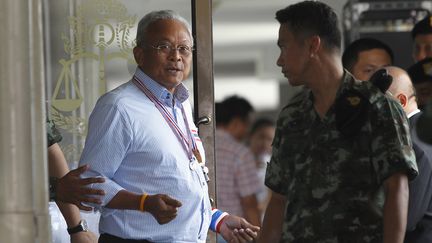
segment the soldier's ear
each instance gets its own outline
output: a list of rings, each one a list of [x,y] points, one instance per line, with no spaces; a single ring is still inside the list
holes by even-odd
[[[319,36],[317,35],[313,35],[315,36],[310,37],[309,43],[310,47],[310,57],[316,57],[318,52],[321,47],[321,40]]]

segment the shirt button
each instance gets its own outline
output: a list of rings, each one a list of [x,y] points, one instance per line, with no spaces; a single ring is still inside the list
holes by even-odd
[[[193,171],[195,170],[195,161],[191,161],[189,164],[190,169]]]

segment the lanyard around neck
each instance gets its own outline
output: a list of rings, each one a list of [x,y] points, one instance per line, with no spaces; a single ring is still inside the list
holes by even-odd
[[[194,139],[191,134],[190,129],[184,109],[182,104],[180,104],[184,122],[188,131],[187,135],[183,133],[179,126],[177,122],[172,115],[166,108],[159,99],[157,99],[153,93],[142,83],[136,75],[133,76],[132,82],[152,101],[155,106],[159,111],[164,118],[167,123],[182,145],[189,159],[193,161],[194,151],[197,151],[197,147]]]

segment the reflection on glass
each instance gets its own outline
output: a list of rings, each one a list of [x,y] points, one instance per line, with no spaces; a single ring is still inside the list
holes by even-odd
[[[87,126],[87,118],[99,96],[108,91],[129,80],[135,68],[135,62],[133,57],[132,50],[135,45],[136,26],[139,19],[149,11],[165,8],[165,5],[189,18],[190,14],[190,5],[181,0],[144,1],[140,0],[61,0],[55,1],[45,0],[45,40],[47,68],[47,92],[50,116],[61,131],[64,138],[61,144],[66,156],[67,161],[74,167],[77,163],[84,144]]]

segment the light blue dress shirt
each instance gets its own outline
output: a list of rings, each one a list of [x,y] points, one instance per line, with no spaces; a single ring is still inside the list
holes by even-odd
[[[83,177],[101,176],[105,178],[106,182],[102,184],[93,184],[92,188],[103,189],[106,193],[102,203],[99,227],[100,233],[106,233],[126,239],[143,239],[155,242],[205,242],[211,218],[211,208],[209,200],[207,184],[200,165],[191,166],[187,153],[159,111],[141,90],[130,81],[99,98],[95,107],[89,119],[89,128],[84,150],[81,156],[80,165],[89,164],[91,169],[84,173]],[[121,189],[136,193],[160,194],[166,194],[182,202],[176,218],[167,224],[159,225],[154,217],[149,213],[136,210],[118,210],[104,207]],[[187,130],[181,110],[183,104],[190,129],[196,132],[197,128],[193,122],[192,113],[187,89],[181,83],[176,89],[174,95],[149,77],[138,68],[135,74],[152,93],[159,99],[176,118],[179,126],[186,135]],[[204,153],[203,147],[199,137],[193,136],[203,157]]]

